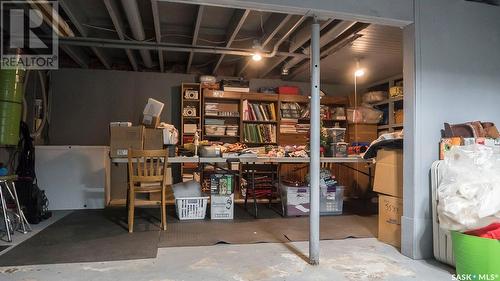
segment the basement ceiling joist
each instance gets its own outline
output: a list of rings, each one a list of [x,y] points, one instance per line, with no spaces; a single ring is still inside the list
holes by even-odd
[[[137,0],[137,7],[142,18],[144,36],[142,40],[147,44],[154,43],[158,46],[168,46],[168,44],[184,44],[192,47],[192,51],[186,53],[185,49],[173,51],[163,47],[147,47],[153,56],[151,65],[139,65],[137,56],[141,48],[133,48],[115,52],[112,41],[108,41],[108,47],[89,44],[85,46],[72,46],[61,44],[61,48],[70,55],[77,64],[63,66],[98,67],[103,66],[108,69],[194,73],[200,74],[215,73],[222,76],[243,76],[247,78],[279,78],[284,65],[292,70],[286,79],[305,80],[308,58],[296,58],[296,54],[306,56],[309,52],[311,15],[301,15],[217,6],[207,6],[191,3],[179,3],[175,1],[149,0]],[[122,0],[62,0],[61,5],[64,18],[75,31],[81,39],[88,38],[94,40],[121,40],[128,46],[133,43],[133,28],[127,19]],[[322,67],[328,82],[342,82],[337,73],[329,73],[329,69],[348,69],[354,62],[356,58],[363,58],[369,66],[377,55],[387,58],[392,62],[399,63],[402,49],[402,32],[399,28],[372,25],[368,28],[356,31],[360,35],[344,46],[348,51],[339,50],[329,56],[335,57],[339,54],[348,54],[333,67]],[[321,46],[325,48],[334,43],[341,31],[350,26],[352,22],[336,19],[321,19]],[[279,55],[256,62],[248,58],[248,52],[252,50],[255,41],[259,42],[264,53],[269,54],[275,50]],[[244,56],[224,53],[208,52],[205,48],[210,47],[223,47],[246,50]],[[329,58],[324,58],[322,62],[331,62]],[[198,48],[204,48],[203,52],[198,52]],[[100,62],[94,65],[88,61]]]

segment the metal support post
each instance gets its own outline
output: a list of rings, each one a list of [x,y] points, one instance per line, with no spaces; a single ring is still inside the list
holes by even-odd
[[[311,265],[319,265],[319,237],[320,197],[319,185],[320,177],[320,92],[320,26],[318,20],[314,18],[311,31],[311,76],[310,129],[310,162],[309,166],[310,182],[310,212],[309,217],[310,223],[309,250],[309,261]]]

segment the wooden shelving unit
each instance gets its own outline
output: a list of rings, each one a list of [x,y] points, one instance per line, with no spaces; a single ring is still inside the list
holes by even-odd
[[[196,124],[198,132],[201,128],[201,118],[202,114],[201,109],[201,100],[202,96],[200,84],[198,83],[182,83],[181,90],[181,126],[180,130],[181,136],[180,140],[181,144],[190,141],[194,136],[194,132],[185,132],[185,124]],[[197,164],[188,163],[186,164],[181,164],[181,174],[184,182],[185,178],[186,180],[185,175],[193,175],[193,179],[195,177],[198,166]],[[184,116],[184,107],[193,107],[196,112],[196,116]],[[185,96],[186,91],[190,91],[195,91],[198,93],[198,97],[195,99],[191,99]]]
[[[385,100],[373,104],[374,107],[386,112],[387,115],[386,122],[382,124],[379,124],[378,129],[379,133],[386,132],[392,132],[403,129],[403,123],[396,123],[395,117],[395,112],[398,110],[402,110],[404,106],[403,103],[403,97],[401,96],[399,97],[389,98]],[[367,87],[367,91],[384,91],[388,93],[390,88],[394,86],[403,86],[403,80],[402,75],[398,75],[382,81],[377,82]]]

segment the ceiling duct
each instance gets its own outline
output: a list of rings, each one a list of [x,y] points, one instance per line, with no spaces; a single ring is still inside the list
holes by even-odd
[[[142,21],[137,2],[136,0],[121,0],[122,5],[124,10],[133,36],[135,40],[142,41],[146,40],[146,38]],[[145,66],[148,68],[152,68],[153,65],[151,56],[149,51],[143,49],[139,51]]]

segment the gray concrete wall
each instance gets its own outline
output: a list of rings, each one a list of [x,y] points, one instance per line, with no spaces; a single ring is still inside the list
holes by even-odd
[[[415,0],[415,25],[405,32],[405,37],[414,36],[407,41],[415,45],[405,47],[406,51],[414,51],[414,59],[405,57],[405,83],[412,76],[416,84],[406,84],[405,101],[406,108],[405,117],[405,132],[406,136],[405,155],[405,177],[403,229],[404,232],[402,250],[404,254],[414,258],[432,257],[432,234],[429,172],[432,162],[438,159],[438,144],[443,122],[458,123],[476,120],[493,121],[500,125],[500,54],[500,7],[458,0]]]
[[[138,122],[145,104],[150,97],[166,103],[161,117],[162,121],[179,126],[180,122],[180,90],[181,82],[194,82],[196,79],[195,75],[97,70],[71,69],[62,69],[52,72],[51,79],[51,95],[50,100],[51,108],[49,132],[49,144],[56,145],[107,145],[109,141],[108,124],[112,121],[130,121],[134,123]],[[304,94],[309,93],[309,84],[305,83],[266,79],[255,79],[250,81],[251,90],[255,91],[260,87],[268,86],[291,85],[298,86]],[[330,95],[347,95],[353,86],[323,85],[324,91]]]

